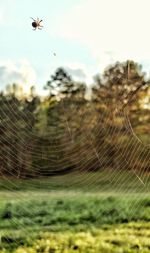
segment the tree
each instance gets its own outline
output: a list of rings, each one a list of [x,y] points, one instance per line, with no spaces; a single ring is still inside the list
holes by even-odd
[[[142,70],[141,65],[132,61],[121,62],[123,63],[118,62],[113,65],[106,68],[102,77],[97,76],[95,82],[95,86],[93,87],[92,100],[95,106],[96,110],[98,114],[97,118],[100,117],[102,121],[97,121],[100,127],[105,130],[104,141],[108,158],[107,159],[114,168],[119,167],[118,160],[120,165],[121,163],[121,157],[118,159],[117,154],[120,149],[120,153],[124,153],[124,147],[121,143],[122,136],[126,136],[126,140],[128,141],[127,130],[127,122],[126,117],[130,116],[130,121],[134,121],[136,126],[140,125],[139,124],[139,109],[141,94],[145,97],[148,84],[145,78],[145,74]],[[140,111],[143,115],[144,111]]]
[[[59,97],[68,96],[66,95],[70,94],[73,88],[73,84],[72,79],[68,73],[62,68],[61,67],[56,70],[54,75],[51,75],[51,78],[47,83],[45,87],[47,89],[49,89],[50,93],[50,98],[51,96],[55,96],[57,95]]]

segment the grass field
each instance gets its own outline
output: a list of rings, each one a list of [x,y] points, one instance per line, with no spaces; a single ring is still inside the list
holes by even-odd
[[[97,253],[120,252],[140,252],[145,253],[150,252],[150,208],[149,179],[148,175],[143,175],[140,179],[133,173],[119,171],[115,172],[108,171],[99,173],[76,173],[69,175],[44,179],[25,180],[2,178],[0,182],[0,252],[14,252],[18,253],[39,252],[54,252],[58,253],[83,252],[88,253],[93,252]]]

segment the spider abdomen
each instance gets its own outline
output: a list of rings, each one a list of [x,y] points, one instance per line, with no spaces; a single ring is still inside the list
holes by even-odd
[[[32,25],[35,29],[37,27],[37,23],[36,22],[32,22]]]

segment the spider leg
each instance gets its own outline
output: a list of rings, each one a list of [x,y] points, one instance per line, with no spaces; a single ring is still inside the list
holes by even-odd
[[[31,17],[30,17],[33,21],[37,21]]]
[[[44,20],[40,20],[39,23],[43,21]]]

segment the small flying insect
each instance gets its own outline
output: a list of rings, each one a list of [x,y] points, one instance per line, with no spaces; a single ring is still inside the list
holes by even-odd
[[[37,20],[34,19],[31,17],[31,19],[33,19],[33,23],[32,21],[32,26],[34,29],[32,30],[36,30],[38,28],[40,30],[42,30],[43,25],[42,27],[41,22],[44,20],[39,20],[39,18],[35,19]]]

